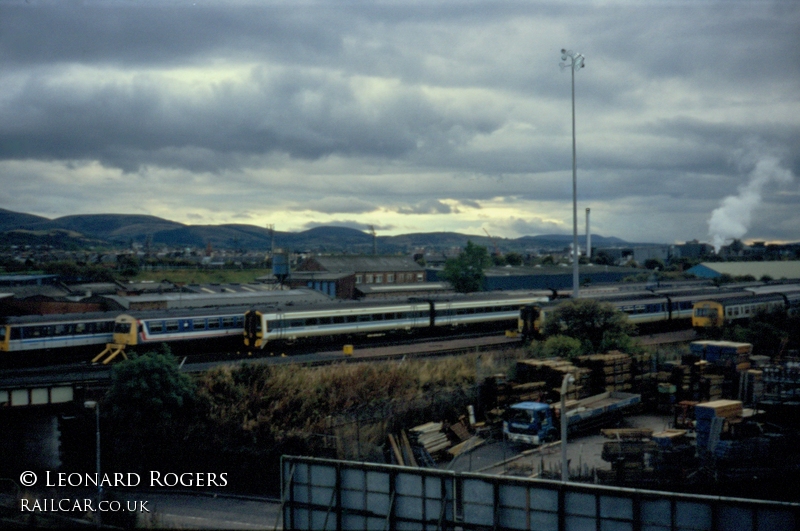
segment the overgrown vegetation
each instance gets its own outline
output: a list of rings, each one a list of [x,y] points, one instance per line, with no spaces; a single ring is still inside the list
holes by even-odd
[[[102,410],[108,416],[112,440],[108,446],[112,461],[133,470],[147,470],[167,466],[172,470],[226,472],[231,490],[275,493],[281,454],[327,456],[383,461],[385,434],[433,420],[455,422],[476,399],[476,373],[484,375],[507,371],[507,366],[498,366],[488,357],[463,356],[436,360],[339,365],[315,368],[287,365],[244,364],[214,368],[188,382],[168,353],[149,353],[119,364],[115,370],[114,382]]]

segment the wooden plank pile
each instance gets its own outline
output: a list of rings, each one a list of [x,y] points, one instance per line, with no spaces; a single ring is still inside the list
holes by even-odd
[[[630,356],[618,351],[613,351],[608,353],[577,357],[576,365],[590,370],[590,394],[597,394],[606,391],[631,391],[633,380],[631,369],[633,364]]]
[[[597,470],[598,480],[603,483],[622,485],[635,485],[652,476],[653,472],[652,468],[645,466],[650,456],[659,449],[652,439],[653,430],[647,429],[606,429],[601,432],[609,441],[604,442],[601,458],[606,461],[611,463],[611,470]]]
[[[575,381],[568,389],[566,399],[579,399],[591,396],[591,389],[589,382],[591,371],[585,368],[576,366],[569,361],[560,359],[534,360],[518,360],[516,367],[516,381],[521,383],[544,382],[542,393],[553,393],[555,400],[559,400],[564,375],[571,374]]]
[[[696,441],[698,452],[704,451],[707,447],[712,434],[712,426],[716,419],[724,419],[723,431],[729,430],[730,423],[740,421],[743,414],[743,402],[736,400],[717,400],[709,402],[700,403],[695,406],[695,413]]]

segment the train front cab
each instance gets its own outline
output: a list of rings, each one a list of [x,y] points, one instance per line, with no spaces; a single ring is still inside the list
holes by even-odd
[[[128,359],[124,349],[138,344],[138,322],[136,318],[126,314],[121,314],[115,320],[113,334],[113,343],[108,343],[103,351],[92,360],[93,363],[98,363],[101,359],[103,364],[107,364],[120,355],[125,359]]]
[[[706,300],[696,302],[693,307],[692,318],[692,328],[702,328],[717,327],[723,325],[724,311],[722,303],[717,301]]]
[[[10,326],[6,324],[0,324],[0,352],[10,352],[10,337],[11,333]]]
[[[244,320],[244,328],[243,332],[244,336],[244,346],[250,348],[262,348],[264,343],[264,332],[262,324],[262,313],[255,310],[250,310],[245,313]]]
[[[524,340],[526,341],[540,336],[541,333],[542,311],[541,307],[537,304],[527,304],[521,308],[518,326],[519,332]]]

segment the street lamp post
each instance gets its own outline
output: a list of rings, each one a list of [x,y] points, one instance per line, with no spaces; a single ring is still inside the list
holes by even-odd
[[[572,181],[573,195],[573,297],[577,299],[579,292],[579,263],[578,240],[577,191],[576,139],[575,128],[575,71],[584,67],[584,56],[571,50],[561,49],[561,58],[563,62],[559,63],[561,68],[570,68],[571,72],[572,106],[572,133],[573,177]]]
[[[569,385],[575,382],[575,380],[572,374],[566,374],[562,380],[560,406],[561,434],[561,474],[563,483],[569,481],[569,475],[567,455],[567,421],[566,398]]]
[[[98,506],[95,514],[97,518],[97,526],[100,527],[100,520],[99,503],[101,502],[102,498],[101,464],[100,429],[100,420],[99,403],[95,401],[84,401],[84,407],[95,410],[96,424],[96,463],[97,485],[97,502]]]

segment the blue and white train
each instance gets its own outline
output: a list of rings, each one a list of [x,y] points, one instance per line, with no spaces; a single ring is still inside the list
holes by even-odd
[[[275,342],[288,342],[306,339],[379,335],[394,333],[420,331],[434,332],[456,327],[514,327],[521,308],[527,304],[543,303],[549,300],[547,292],[502,292],[437,299],[370,302],[343,302],[326,305],[248,311],[245,315],[244,342],[247,348],[262,349]]]

